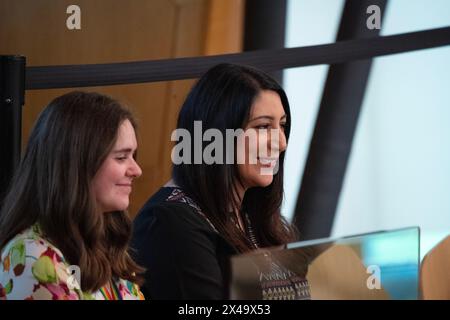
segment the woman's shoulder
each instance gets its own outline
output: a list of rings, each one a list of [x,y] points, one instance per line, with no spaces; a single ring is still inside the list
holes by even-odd
[[[90,300],[105,299],[102,289],[92,293],[82,292],[76,276],[76,266],[70,266],[59,249],[44,237],[38,225],[34,225],[17,235],[9,241],[2,251],[0,269],[0,299],[53,300],[72,300],[85,299]],[[119,279],[114,282],[123,300],[140,300],[144,298],[138,286],[127,280]]]
[[[67,286],[67,280],[69,276],[67,269],[69,266],[65,260],[60,250],[58,249],[42,236],[38,225],[34,225],[18,234],[7,243],[2,250],[0,270],[0,299],[79,299],[78,293]]]
[[[217,232],[217,231],[213,225],[202,211],[195,201],[185,194],[180,188],[170,187],[162,187],[155,195],[151,197],[143,207],[136,218],[134,223],[135,227],[151,224],[153,224],[157,221],[166,222],[174,227],[179,224],[206,229],[210,231]]]
[[[143,208],[135,219],[133,225],[133,236],[131,246],[141,254],[148,251],[148,245],[159,247],[169,247],[176,244],[179,247],[181,243],[187,250],[200,243],[202,247],[207,247],[213,251],[218,250],[225,252],[236,252],[231,244],[221,235],[195,202],[178,188],[168,188],[166,187],[164,191],[164,197],[160,197],[158,201],[149,201]]]
[[[22,257],[22,253],[26,253],[27,256],[32,257],[39,257],[43,254],[48,251],[52,251],[61,259],[65,262],[63,255],[60,250],[50,243],[50,241],[43,236],[40,228],[38,224],[36,224],[19,233],[15,236],[3,247],[2,252],[2,262],[7,255],[16,257],[14,258]],[[16,254],[21,253],[18,255]]]

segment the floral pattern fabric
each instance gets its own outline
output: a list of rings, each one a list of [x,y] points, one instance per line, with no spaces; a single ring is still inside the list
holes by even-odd
[[[113,299],[134,300],[144,300],[143,296],[137,285],[126,280],[120,279],[113,281],[108,285],[95,292],[82,292],[78,283],[68,271],[69,264],[59,250],[42,237],[38,225],[34,226],[15,236],[3,249],[1,253],[0,272],[0,300],[109,300]],[[116,294],[106,294],[112,292]]]

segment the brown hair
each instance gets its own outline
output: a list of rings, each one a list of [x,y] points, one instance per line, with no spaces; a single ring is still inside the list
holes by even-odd
[[[131,234],[132,223],[126,212],[120,211],[105,214],[97,211],[95,198],[91,189],[91,181],[115,144],[119,128],[122,122],[128,119],[135,129],[136,124],[132,114],[116,100],[98,93],[71,92],[52,100],[40,115],[31,133],[23,159],[12,181],[10,189],[4,200],[0,216],[0,250],[11,239],[20,232],[38,223],[44,236],[61,251],[70,264],[78,265],[81,270],[81,287],[83,291],[96,291],[114,277],[125,279],[141,284],[140,274],[144,271],[131,258],[127,250]]]

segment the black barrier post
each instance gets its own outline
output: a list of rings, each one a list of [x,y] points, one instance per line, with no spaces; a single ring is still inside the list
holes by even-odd
[[[16,55],[1,55],[0,60],[0,152],[0,207],[2,202],[4,194],[9,186],[10,180],[20,161],[21,145],[22,113],[22,107],[24,103],[25,83],[25,69],[26,61],[25,57]]]
[[[249,51],[265,49],[277,49],[285,47],[285,37],[287,4],[287,0],[246,0],[245,5],[244,47],[244,51]],[[280,83],[282,83],[283,77],[283,70],[278,70],[268,72]]]
[[[330,236],[350,154],[354,135],[373,59],[367,59],[351,62],[331,65],[327,77],[313,135],[310,146],[295,210],[294,222],[300,232],[301,240],[324,238]],[[347,0],[342,15],[338,35],[336,41],[375,37],[379,36],[379,29],[372,29],[367,26],[367,9],[374,5],[380,9],[383,14],[386,7],[387,0]]]

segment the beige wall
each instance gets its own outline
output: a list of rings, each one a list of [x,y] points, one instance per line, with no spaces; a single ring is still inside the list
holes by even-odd
[[[27,65],[32,66],[121,62],[236,52],[241,51],[242,44],[244,0],[94,0],[0,0],[0,54],[20,54],[27,57]],[[143,170],[143,175],[136,183],[132,197],[130,212],[133,217],[147,198],[163,184],[170,176],[170,152],[171,148],[170,135],[175,126],[178,110],[185,96],[194,81],[192,80],[143,84],[85,88],[81,90],[96,91],[109,94],[131,106],[139,121],[139,162]],[[26,143],[31,127],[42,109],[53,98],[72,89],[33,90],[26,92],[25,105],[23,111],[23,142]],[[67,30],[66,25],[66,7],[76,3],[81,9],[81,30]]]

